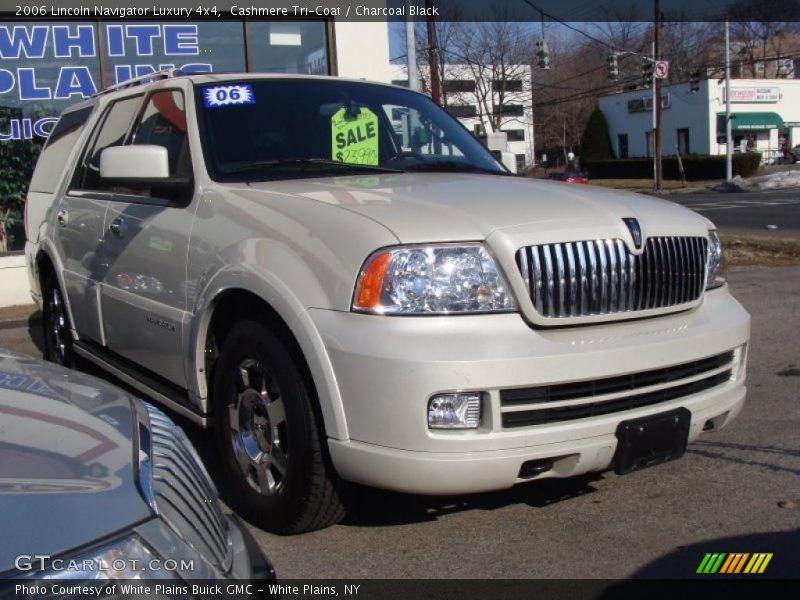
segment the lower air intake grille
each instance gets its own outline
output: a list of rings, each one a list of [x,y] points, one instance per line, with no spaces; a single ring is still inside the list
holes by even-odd
[[[621,376],[595,380],[529,388],[500,390],[501,410],[517,406],[532,405],[530,410],[503,411],[502,416],[502,425],[507,428],[546,424],[608,414],[658,404],[711,389],[730,380],[733,368],[733,351],[711,357],[668,367]],[[618,394],[630,391],[629,395],[598,401],[592,399],[603,395]],[[671,385],[661,389],[635,393],[640,389],[657,385]],[[556,406],[551,404],[584,398],[585,402]],[[690,378],[695,380],[684,383],[679,382]],[[708,372],[708,377],[696,377]]]

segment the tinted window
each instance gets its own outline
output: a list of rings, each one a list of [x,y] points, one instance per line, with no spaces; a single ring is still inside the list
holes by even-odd
[[[141,100],[141,96],[136,96],[115,102],[107,109],[100,126],[96,131],[88,145],[72,186],[77,189],[94,190],[108,189],[102,186],[99,175],[100,155],[105,148],[123,144]]]
[[[30,191],[54,193],[61,178],[68,159],[94,107],[90,106],[63,114],[51,133],[45,146],[39,157],[30,185]]]
[[[474,105],[451,105],[447,107],[448,112],[453,116],[459,118],[464,118],[475,117],[477,113],[476,106]]]
[[[522,92],[522,81],[514,79],[515,80],[494,80],[492,83],[493,89],[494,91],[517,92]]]
[[[150,96],[132,138],[133,144],[142,145],[155,145],[165,147],[168,152],[170,176],[190,176],[191,168],[184,101],[182,92],[174,90],[158,92]]]
[[[443,83],[443,88],[445,92],[451,92],[455,93],[462,92],[474,92],[476,86],[474,80],[446,79]]]
[[[524,141],[525,137],[524,134],[524,130],[520,129],[515,129],[513,130],[503,130],[507,135],[507,139],[509,142],[516,141]]]
[[[496,114],[508,116],[523,116],[523,106],[519,105],[506,104],[504,105],[500,105],[496,107]]]

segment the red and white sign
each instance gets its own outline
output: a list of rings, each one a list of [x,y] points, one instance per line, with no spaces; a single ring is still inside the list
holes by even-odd
[[[654,77],[661,79],[667,79],[669,72],[669,61],[659,60],[655,62]]]

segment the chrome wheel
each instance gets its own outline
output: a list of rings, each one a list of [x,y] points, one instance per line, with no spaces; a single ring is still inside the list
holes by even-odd
[[[234,456],[248,484],[256,491],[264,495],[273,495],[281,489],[285,481],[288,465],[288,433],[283,400],[276,382],[264,365],[256,359],[246,359],[239,363],[235,376],[236,396],[233,403],[229,405],[229,420]]]
[[[53,357],[58,364],[65,364],[67,361],[67,352],[69,340],[69,330],[66,311],[59,289],[55,287],[50,295],[48,303],[49,314],[48,333],[50,340],[50,347],[53,353]]]

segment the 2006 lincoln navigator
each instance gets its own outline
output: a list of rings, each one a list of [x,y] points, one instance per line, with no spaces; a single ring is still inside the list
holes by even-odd
[[[27,259],[33,296],[43,305],[47,358],[64,365],[86,358],[202,426],[213,426],[240,509],[273,532],[303,532],[328,525],[342,518],[344,480],[421,494],[453,494],[505,488],[521,482],[615,468],[620,474],[678,457],[701,432],[726,426],[743,408],[749,316],[730,294],[723,280],[722,250],[712,223],[683,207],[642,195],[512,177],[463,127],[424,95],[393,86],[322,77],[164,73],[118,85],[68,109],[55,126],[34,172],[27,203]]]

